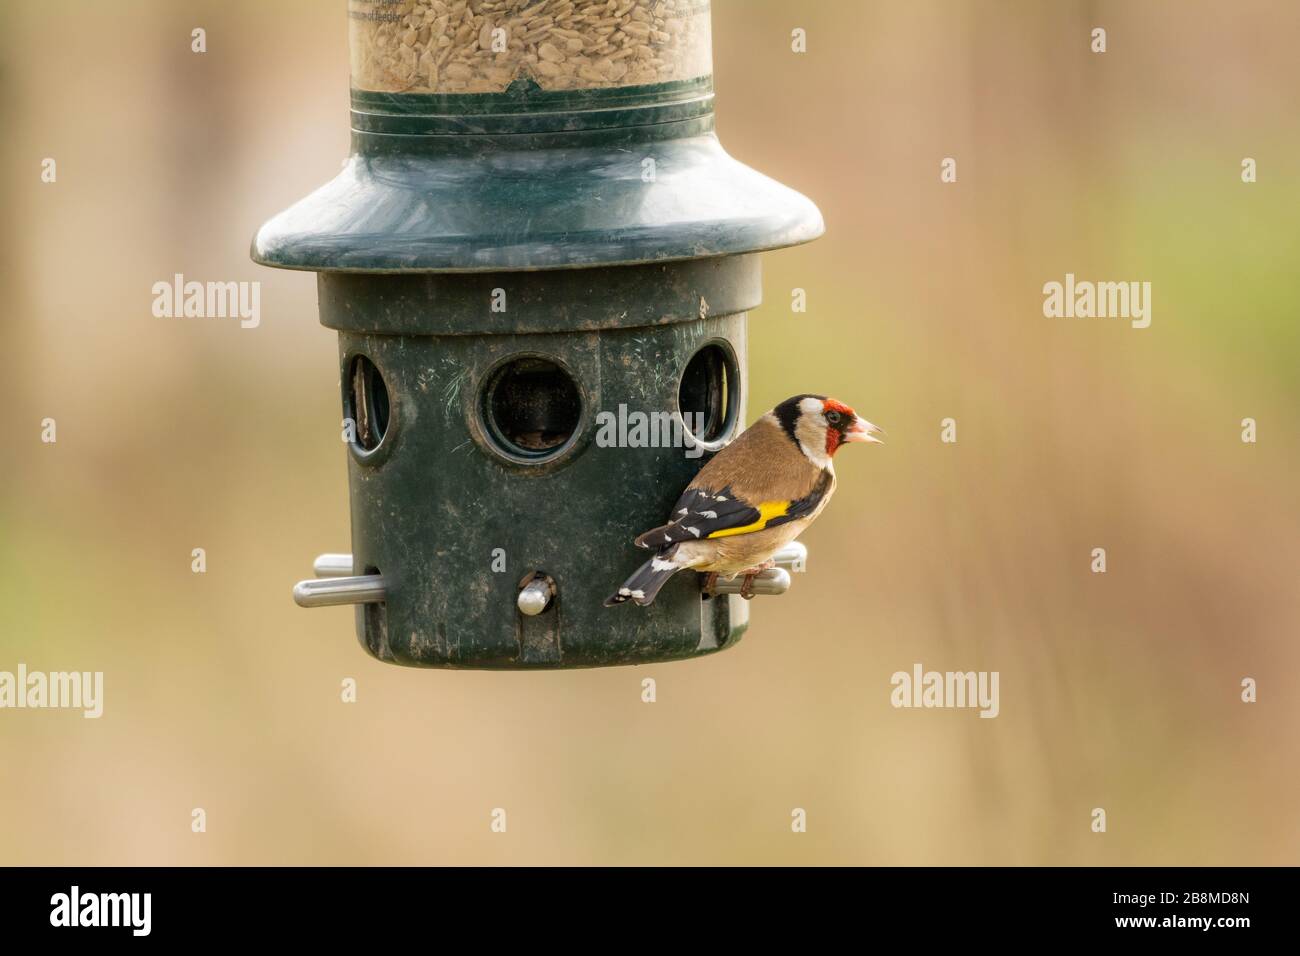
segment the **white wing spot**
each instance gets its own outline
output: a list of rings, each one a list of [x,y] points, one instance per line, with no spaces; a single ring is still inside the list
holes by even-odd
[[[710,510],[707,511],[703,511],[699,513],[699,516],[708,519],[717,519],[717,512]]]
[[[689,532],[697,538],[701,537],[700,536],[700,530],[695,527],[686,527],[683,529]]]

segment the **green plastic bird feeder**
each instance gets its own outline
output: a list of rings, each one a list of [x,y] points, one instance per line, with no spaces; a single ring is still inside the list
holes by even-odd
[[[809,241],[823,232],[822,216],[809,200],[728,157],[714,134],[709,3],[704,0],[350,0],[352,150],[342,174],[261,227],[251,247],[258,264],[317,272],[321,323],[337,331],[351,498],[352,552],[318,558],[315,578],[294,588],[300,605],[355,604],[359,641],[381,661],[433,667],[548,668],[643,663],[696,656],[734,644],[748,624],[748,604],[735,595],[703,596],[698,575],[678,575],[650,608],[605,608],[602,600],[646,557],[630,544],[636,533],[660,523],[700,465],[744,425],[746,312],[761,303],[759,252]],[[778,567],[769,592],[789,583]]]

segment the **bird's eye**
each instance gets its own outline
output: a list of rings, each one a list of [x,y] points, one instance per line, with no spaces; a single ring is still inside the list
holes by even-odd
[[[828,423],[834,426],[838,426],[842,420],[842,415],[839,411],[831,410],[826,413],[825,417]]]

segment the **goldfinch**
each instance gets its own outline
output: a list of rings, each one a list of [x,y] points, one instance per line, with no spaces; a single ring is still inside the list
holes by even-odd
[[[651,604],[667,580],[679,570],[692,569],[709,574],[706,589],[720,576],[730,579],[745,573],[744,597],[754,575],[773,566],[772,557],[795,538],[824,510],[837,485],[831,458],[845,442],[881,442],[882,431],[836,400],[816,395],[797,395],[777,405],[710,460],[683,492],[668,522],[638,536],[635,545],[656,551],[604,604],[610,606],[631,601],[642,606]]]

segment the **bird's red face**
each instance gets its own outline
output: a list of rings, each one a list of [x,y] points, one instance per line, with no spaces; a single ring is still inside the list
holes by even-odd
[[[770,415],[809,460],[818,467],[825,468],[831,464],[831,458],[842,444],[854,442],[881,443],[881,430],[856,414],[852,408],[836,400],[820,395],[805,394],[792,397],[776,406]]]
[[[825,452],[828,457],[832,456],[842,444],[854,442],[883,443],[878,436],[883,434],[882,430],[858,416],[852,408],[832,398],[828,398],[823,401],[821,414],[826,426],[825,431]]]

